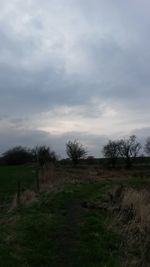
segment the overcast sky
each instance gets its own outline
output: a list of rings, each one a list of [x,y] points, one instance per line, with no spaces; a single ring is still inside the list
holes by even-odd
[[[88,147],[89,153],[96,156],[100,155],[101,147],[109,138],[113,139],[135,133],[142,139],[150,135],[150,4],[149,0],[45,0],[0,0],[0,124],[0,152],[16,145],[22,145],[33,146],[37,144],[48,144],[64,157],[65,143],[69,140],[77,139]]]

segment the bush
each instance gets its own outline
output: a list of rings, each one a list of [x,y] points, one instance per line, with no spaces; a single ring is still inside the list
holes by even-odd
[[[66,152],[68,156],[72,161],[75,166],[78,164],[79,160],[85,158],[86,154],[87,156],[87,152],[86,150],[83,146],[83,145],[79,143],[79,142],[75,140],[76,141],[71,142],[70,140],[66,145]]]
[[[43,167],[43,166],[48,164],[52,162],[53,163],[55,163],[57,161],[57,157],[56,153],[49,148],[50,147],[44,146],[38,146],[32,150],[32,153],[34,161],[38,163],[39,165],[39,166]]]
[[[31,151],[26,148],[20,146],[16,146],[18,147],[15,147],[11,149],[6,151],[3,155],[1,161],[2,159],[3,164],[12,165],[18,165],[27,163],[32,161],[32,155]]]

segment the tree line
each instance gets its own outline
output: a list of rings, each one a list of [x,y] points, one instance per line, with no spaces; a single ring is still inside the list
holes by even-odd
[[[10,149],[3,153],[0,160],[1,164],[12,165],[19,165],[32,162],[38,163],[41,167],[42,166],[51,162],[55,163],[58,159],[56,153],[49,148],[51,147],[45,146],[36,146],[35,148],[31,149],[25,147],[19,146],[18,146],[11,149]]]
[[[103,151],[104,156],[110,160],[112,167],[116,168],[116,165],[118,158],[122,158],[127,168],[131,168],[132,165],[136,158],[137,157],[139,156],[139,153],[142,147],[140,143],[137,140],[136,136],[134,134],[127,139],[113,140],[109,140],[109,142],[104,146]]]
[[[57,162],[59,158],[55,151],[51,150],[51,148],[47,146],[37,146],[33,149],[29,149],[21,146],[18,146],[8,150],[1,155],[0,162],[2,164],[13,165],[29,163],[30,162],[34,162],[38,163],[41,167],[47,164]],[[115,168],[119,159],[123,161],[126,167],[127,168],[131,168],[136,158],[140,156],[140,152],[142,148],[142,146],[135,135],[133,135],[128,138],[121,139],[117,140],[108,140],[107,144],[104,145],[102,149],[102,153],[112,167]],[[95,158],[91,156],[88,156],[88,151],[79,141],[75,140],[73,141],[68,141],[66,144],[66,154],[72,162],[74,166],[78,166],[77,165],[81,159],[86,159],[90,162]],[[146,140],[144,147],[144,152],[150,156],[150,136]]]

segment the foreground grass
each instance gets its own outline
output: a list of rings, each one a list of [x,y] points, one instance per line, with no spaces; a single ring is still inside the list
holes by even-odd
[[[105,214],[97,210],[91,210],[82,208],[81,201],[88,201],[97,198],[102,198],[105,190],[105,185],[98,183],[89,184],[69,185],[66,186],[63,191],[55,193],[45,193],[40,195],[38,201],[37,201],[29,207],[23,207],[10,214],[5,215],[1,220],[0,227],[0,266],[32,266],[69,267],[89,267],[120,266],[120,258],[118,253],[120,245],[120,237],[111,230],[108,230],[109,221]]]
[[[41,193],[37,195],[33,192],[33,198],[28,203],[24,201],[18,209],[8,210],[3,210],[0,214],[0,266],[47,267],[90,267],[149,266],[150,259],[148,258],[150,245],[149,238],[148,208],[149,202],[145,201],[146,192],[150,189],[150,177],[149,172],[139,173],[133,171],[129,172],[104,172],[100,174],[91,170],[78,170],[70,168],[70,171],[59,168],[47,174],[45,183],[53,183],[57,182],[57,186],[49,193],[47,186],[50,184],[45,184],[44,189]],[[16,166],[12,167],[0,167],[0,196],[1,200],[6,201],[13,199],[16,189],[17,181],[21,180],[22,190],[32,188],[35,181],[35,174],[32,166]],[[109,193],[116,187],[122,185],[126,188],[126,192],[122,200],[115,202],[114,207],[109,203],[113,213],[97,209],[84,208],[83,203],[99,203],[109,199]],[[120,213],[113,212],[113,208],[121,206]],[[148,225],[146,231],[144,225]],[[130,215],[134,215],[132,219]]]
[[[35,175],[34,169],[32,165],[23,165],[19,166],[0,166],[0,201],[7,201],[11,199],[14,193],[15,194],[17,190],[17,182],[20,181],[22,190],[26,190],[25,189],[30,187],[30,185],[34,183]]]

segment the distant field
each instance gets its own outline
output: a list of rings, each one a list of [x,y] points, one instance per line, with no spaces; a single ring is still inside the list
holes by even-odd
[[[33,184],[35,175],[34,169],[32,165],[23,165],[19,166],[0,166],[0,201],[9,200],[12,195],[16,192],[17,188],[17,182],[20,181],[21,183],[22,190],[23,190],[30,187],[31,184]]]

